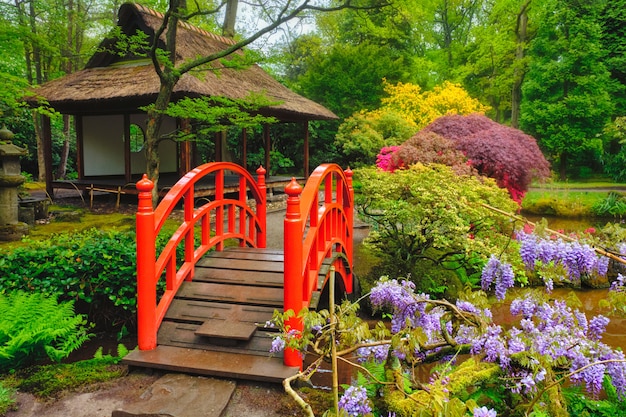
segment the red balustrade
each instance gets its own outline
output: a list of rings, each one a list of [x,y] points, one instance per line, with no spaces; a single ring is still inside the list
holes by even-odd
[[[266,247],[266,199],[265,170],[261,166],[257,171],[257,181],[240,165],[224,162],[216,162],[202,165],[189,172],[174,185],[154,211],[152,205],[152,191],[154,184],[145,175],[137,184],[139,199],[136,221],[137,229],[138,341],[139,349],[148,351],[157,347],[157,331],[170,304],[183,281],[192,279],[196,262],[211,248],[222,250],[227,239],[237,239],[241,247],[248,246],[262,248]],[[155,244],[157,237],[169,215],[182,200],[183,204],[183,221],[170,238],[157,260]],[[194,192],[195,184],[212,174],[215,181],[215,199],[197,207]],[[226,171],[237,178],[238,198],[225,198]],[[165,274],[165,290],[157,301],[157,289],[159,281]],[[180,244],[184,244],[184,259],[177,260],[176,249]],[[248,191],[256,203],[254,209],[248,205]],[[199,245],[195,242],[199,232]]]
[[[294,178],[285,190],[288,195],[286,216],[284,222],[284,311],[292,310],[297,314],[303,309],[309,306],[313,293],[319,290],[318,275],[325,261],[331,260],[337,274],[342,278],[344,287],[347,293],[352,293],[353,235],[354,195],[352,185],[352,173],[349,169],[344,172],[337,164],[325,164],[318,167],[309,178],[303,190]],[[302,359],[299,353],[291,349],[286,349],[283,362],[289,366],[302,366]],[[290,320],[286,325],[297,331],[302,331],[302,321],[296,317]]]

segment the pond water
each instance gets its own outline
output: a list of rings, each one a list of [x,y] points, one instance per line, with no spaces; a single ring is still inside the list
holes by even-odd
[[[548,216],[529,215],[522,213],[522,216],[534,223],[538,222],[545,218],[550,229],[557,231],[563,230],[566,233],[583,231],[591,227],[598,229],[603,227],[608,223],[613,223],[616,221],[611,218],[567,218]],[[620,220],[619,222],[626,225],[626,220]]]

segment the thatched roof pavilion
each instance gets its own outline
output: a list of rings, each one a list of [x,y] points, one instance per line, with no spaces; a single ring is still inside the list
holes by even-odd
[[[96,139],[88,139],[89,134],[84,127],[95,123],[83,123],[83,119],[92,116],[118,115],[125,116],[123,137],[129,138],[128,124],[135,123],[132,118],[140,113],[139,107],[153,103],[159,91],[160,83],[151,61],[144,57],[130,56],[121,57],[112,52],[116,39],[105,39],[84,69],[44,84],[36,89],[35,94],[46,99],[53,108],[61,113],[74,115],[77,121],[78,151],[87,155],[78,155],[78,166],[79,180],[98,175],[98,171],[89,171],[89,147]],[[305,165],[308,165],[308,120],[328,120],[338,118],[331,111],[316,103],[293,92],[278,82],[256,64],[244,69],[218,68],[219,62],[214,62],[214,70],[204,71],[200,77],[190,73],[184,74],[174,89],[173,101],[185,97],[220,96],[236,99],[245,98],[250,92],[261,93],[278,104],[259,110],[262,115],[275,117],[283,122],[295,122],[304,124],[305,146]],[[206,31],[183,22],[179,27],[177,35],[177,62],[221,51],[234,44],[233,40]],[[118,25],[125,34],[131,35],[138,31],[146,33],[150,41],[162,22],[163,14],[134,3],[127,3],[120,6]],[[180,175],[193,166],[192,146],[178,143],[176,169]],[[140,164],[132,163],[133,157],[127,143],[125,169],[122,176],[129,182]],[[269,133],[266,133],[266,165],[269,164]],[[102,175],[114,175],[104,169]],[[50,166],[49,180],[53,181]],[[173,126],[180,127],[180,120]],[[32,98],[31,103],[35,105],[36,99]],[[309,166],[304,166],[306,174]],[[220,161],[220,154],[215,158]]]

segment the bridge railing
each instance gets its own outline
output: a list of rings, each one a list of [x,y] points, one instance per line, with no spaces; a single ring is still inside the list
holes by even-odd
[[[323,164],[318,167],[308,179],[304,189],[293,179],[285,189],[288,196],[286,216],[284,222],[284,311],[292,310],[297,314],[304,308],[308,308],[314,292],[321,290],[323,286],[319,279],[319,272],[326,262],[331,262],[343,280],[343,285],[347,293],[352,293],[353,238],[354,194],[352,186],[352,173],[349,169],[344,172],[337,164]],[[293,350],[287,349],[284,356],[284,363],[289,366],[302,366],[302,360],[299,353]],[[302,321],[295,317],[287,323],[291,329],[302,331]]]
[[[239,245],[264,248],[266,244],[266,199],[265,170],[261,166],[257,171],[257,181],[241,166],[226,162],[216,162],[202,165],[189,172],[172,187],[154,211],[152,204],[152,191],[154,184],[145,175],[137,184],[139,199],[136,221],[137,243],[137,277],[138,345],[141,350],[156,349],[158,329],[172,300],[183,281],[192,279],[196,262],[210,249],[223,250],[225,240],[239,239]],[[171,236],[157,259],[156,240],[169,216],[182,200],[183,220]],[[213,175],[215,191],[214,199],[197,208],[194,192],[196,183]],[[237,198],[225,198],[227,191],[226,172],[235,177]],[[184,259],[177,259],[177,249],[182,244],[184,248]],[[158,290],[159,281],[165,275],[165,287],[162,293]],[[249,205],[248,192],[255,201],[254,208]]]

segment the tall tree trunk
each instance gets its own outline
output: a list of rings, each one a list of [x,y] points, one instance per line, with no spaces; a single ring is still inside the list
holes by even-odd
[[[66,7],[67,7],[67,35],[66,33],[67,44],[65,49],[65,62],[62,64],[67,75],[73,72],[73,61],[71,58],[73,53],[76,52],[74,48],[74,31],[76,24],[76,11],[74,5],[74,0],[68,0]],[[61,151],[59,165],[56,172],[56,178],[60,179],[65,178],[67,170],[67,165],[70,147],[71,134],[70,115],[63,115],[63,135],[64,139],[63,146]]]
[[[228,0],[225,13],[222,31],[223,36],[230,38],[234,38],[235,34],[235,26],[237,15],[238,4],[238,0]]]
[[[525,56],[525,45],[527,41],[528,9],[532,0],[527,0],[522,6],[517,17],[516,33],[516,53],[514,65],[514,77],[512,89],[511,102],[511,126],[514,128],[519,128],[520,107],[522,94],[521,89],[526,71],[524,67],[523,60]]]
[[[41,121],[41,117],[36,111],[32,111],[33,122],[35,131],[37,147],[37,156],[38,174],[37,179],[41,182],[46,180],[45,175],[46,161],[44,152],[43,133],[43,127]]]
[[[160,171],[160,160],[158,148],[159,144],[160,129],[163,121],[165,111],[169,106],[173,90],[180,77],[175,72],[176,43],[177,27],[181,10],[186,10],[186,0],[170,0],[170,9],[173,13],[169,17],[167,24],[166,41],[166,48],[171,64],[161,67],[156,57],[152,57],[155,68],[159,74],[160,82],[160,90],[153,107],[149,109],[147,113],[148,119],[146,129],[145,145],[144,145],[146,161],[146,173],[150,179],[154,184],[152,195],[153,207],[158,203],[158,186]]]

